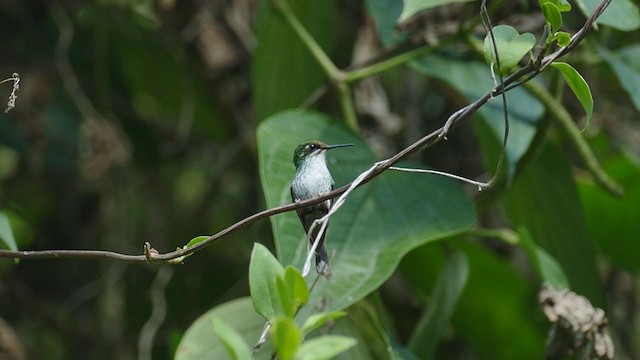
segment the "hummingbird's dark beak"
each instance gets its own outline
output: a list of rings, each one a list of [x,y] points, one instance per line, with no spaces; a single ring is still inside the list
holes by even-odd
[[[326,150],[334,149],[336,148],[347,147],[354,146],[354,144],[348,143],[349,144],[345,144],[327,145],[325,149]]]

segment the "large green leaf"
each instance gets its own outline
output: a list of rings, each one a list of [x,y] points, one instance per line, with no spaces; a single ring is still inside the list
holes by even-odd
[[[254,105],[257,119],[261,120],[278,111],[299,106],[316,90],[322,85],[326,77],[320,66],[283,18],[272,6],[272,1],[262,0],[258,19],[257,46],[253,66],[253,84]],[[335,36],[335,16],[334,2],[326,1],[321,4],[311,0],[297,0],[289,2],[291,7],[301,23],[326,52],[330,54]]]
[[[623,267],[640,275],[640,242],[637,235],[640,234],[640,201],[640,166],[622,156],[612,159],[603,164],[605,171],[615,177],[625,188],[625,193],[623,197],[617,198],[612,197],[591,181],[584,179],[578,182],[578,187],[590,232],[600,249],[615,265]]]
[[[513,265],[484,248],[474,244],[453,239],[446,244],[452,244],[456,249],[464,252],[468,261],[468,279],[457,305],[453,320],[453,332],[473,345],[475,351],[487,359],[543,359],[544,342],[546,329],[542,325],[539,310],[535,300],[537,288],[530,285],[518,272]],[[439,272],[446,260],[443,248],[429,244],[413,251],[404,258],[401,265],[401,274],[424,294],[433,296],[432,292]]]
[[[328,301],[327,310],[340,310],[360,299],[375,289],[391,275],[403,255],[417,246],[463,230],[472,225],[476,220],[475,209],[469,197],[453,182],[446,178],[394,172],[387,172],[353,193],[345,204],[331,220],[327,237],[329,254],[336,253],[331,257],[332,276],[330,280],[319,281],[304,312],[318,304],[323,297]],[[279,113],[266,120],[259,126],[257,135],[261,177],[267,205],[271,207],[290,203],[289,186],[294,173],[292,158],[293,150],[299,142],[308,139],[320,139],[328,143],[355,143],[355,147],[328,152],[328,162],[338,187],[352,180],[375,161],[375,157],[362,140],[325,115],[315,112],[294,110]],[[307,249],[307,242],[302,227],[294,211],[271,218],[277,250],[282,263],[302,267]]]
[[[251,350],[248,345],[242,337],[242,335],[236,332],[233,328],[229,326],[221,320],[216,318],[212,319],[213,330],[220,339],[227,350],[232,359],[233,360],[246,360],[251,359]]]
[[[467,61],[441,55],[430,55],[412,62],[411,66],[419,73],[439,79],[448,84],[466,99],[473,102],[485,94],[494,86],[489,67],[481,62],[473,61]],[[506,151],[508,176],[510,180],[515,173],[515,165],[526,152],[536,132],[536,126],[544,111],[543,105],[521,87],[508,92],[507,99],[510,123],[510,133]],[[399,15],[401,10],[400,1],[380,0],[368,0],[368,6],[371,14],[375,20],[383,44],[388,47],[401,39],[395,29],[395,20]],[[490,127],[497,139],[502,140],[504,132],[503,108],[501,99],[497,98],[480,108],[479,112]]]
[[[261,335],[265,320],[255,312],[251,298],[245,297],[215,307],[198,318],[187,330],[181,340],[175,355],[175,360],[217,360],[230,358],[224,343],[216,333],[214,326],[217,322],[219,328],[220,322],[232,328],[248,344],[254,345]],[[259,359],[270,359],[270,353],[268,343],[259,353]],[[233,341],[240,341],[234,337]],[[229,341],[228,337],[225,341]]]
[[[630,0],[617,0],[611,2],[603,14],[598,19],[596,23],[610,26],[619,30],[626,31],[632,31],[640,28],[640,13],[636,4],[635,4]],[[585,16],[590,16],[597,5],[600,1],[596,0],[575,0],[576,3]]]
[[[600,54],[613,70],[621,84],[631,98],[637,110],[640,111],[640,64],[638,60],[640,57],[640,45],[635,44],[615,51],[610,51],[603,47],[599,46],[597,48]]]
[[[524,227],[531,235],[532,239],[560,263],[574,291],[589,298],[593,304],[603,306],[603,296],[595,259],[595,247],[589,236],[575,184],[571,175],[569,165],[557,147],[547,142],[539,155],[515,181],[512,188],[507,192],[505,201],[508,218],[518,227]]]

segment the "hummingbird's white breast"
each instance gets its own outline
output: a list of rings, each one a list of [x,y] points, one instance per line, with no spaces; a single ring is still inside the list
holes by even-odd
[[[333,186],[333,179],[326,165],[325,156],[325,150],[316,154],[310,154],[308,158],[304,161],[296,173],[292,182],[292,194],[296,200],[303,200],[315,197],[331,191]]]

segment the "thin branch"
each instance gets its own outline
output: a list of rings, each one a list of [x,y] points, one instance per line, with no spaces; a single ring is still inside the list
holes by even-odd
[[[351,188],[352,183],[318,197],[265,210],[243,219],[218,232],[207,239],[189,248],[164,253],[160,253],[148,246],[148,250],[142,255],[128,255],[110,251],[82,250],[53,250],[31,251],[18,251],[0,250],[0,258],[37,259],[103,259],[134,263],[176,262],[176,259],[195,253],[209,246],[224,236],[259,220],[278,214],[306,207],[339,196]],[[532,64],[528,64],[505,78],[502,86],[495,87],[474,102],[455,112],[442,127],[424,136],[409,146],[388,159],[378,162],[367,171],[361,182],[357,184],[354,188],[360,187],[379,175],[403,159],[439,142],[447,131],[470,117],[493,96],[498,95],[511,84],[525,77],[536,70]],[[549,63],[567,53],[563,49],[573,48],[583,39],[586,32],[597,18],[595,10],[582,27],[571,40],[569,46],[547,56],[542,60],[542,64]],[[595,9],[601,14],[611,0],[602,0]]]

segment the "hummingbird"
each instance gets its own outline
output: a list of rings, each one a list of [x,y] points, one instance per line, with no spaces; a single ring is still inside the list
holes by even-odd
[[[320,141],[315,140],[303,142],[297,146],[294,152],[293,159],[296,171],[290,187],[292,201],[297,202],[326,194],[334,189],[334,181],[326,165],[326,150],[350,146],[354,144],[346,144],[328,145]],[[311,235],[309,231],[314,221],[328,214],[334,200],[330,199],[298,210],[297,214],[312,244],[317,236],[320,226],[316,227]],[[326,273],[328,269],[328,257],[325,244],[326,230],[321,238],[315,251],[316,259],[316,269],[318,273]]]

